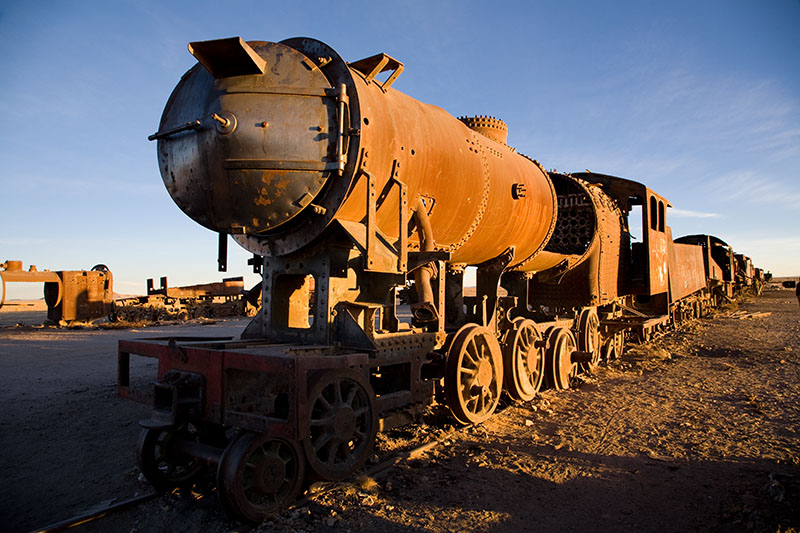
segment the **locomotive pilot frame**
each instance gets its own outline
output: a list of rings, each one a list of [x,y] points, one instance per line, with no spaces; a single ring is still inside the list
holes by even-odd
[[[652,331],[701,314],[709,305],[716,281],[706,274],[712,257],[701,245],[674,243],[666,221],[667,201],[640,183],[607,175],[550,173],[506,144],[506,124],[489,116],[454,118],[439,108],[419,102],[391,88],[404,65],[383,53],[347,65],[328,45],[312,39],[246,43],[238,38],[190,44],[198,63],[182,79],[168,101],[156,139],[163,182],[178,206],[197,222],[234,240],[254,254],[255,266],[262,276],[262,308],[239,338],[168,338],[119,341],[118,394],[154,406],[136,447],[140,469],[157,490],[186,485],[216,467],[218,493],[228,512],[254,522],[291,503],[309,479],[345,479],[367,461],[378,431],[416,421],[432,403],[445,404],[460,423],[479,423],[492,415],[503,393],[520,402],[532,399],[543,385],[567,389],[574,377],[622,354],[626,331],[646,340]],[[138,389],[131,378],[131,355],[159,359],[155,385]],[[398,311],[397,292],[411,282],[417,296],[408,321]],[[476,295],[464,296],[465,268],[476,267]],[[629,213],[641,206],[641,235],[631,235]]]

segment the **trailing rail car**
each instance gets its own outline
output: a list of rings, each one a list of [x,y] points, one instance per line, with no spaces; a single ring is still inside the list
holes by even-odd
[[[568,389],[577,375],[621,354],[628,335],[646,339],[652,332],[697,315],[713,303],[717,270],[730,277],[735,264],[719,265],[711,242],[674,242],[666,222],[668,201],[639,182],[602,174],[546,172],[540,164],[507,145],[507,127],[501,120],[483,116],[455,118],[437,107],[422,103],[392,88],[404,65],[384,53],[347,64],[330,46],[311,38],[247,43],[237,38],[189,44],[197,61],[172,92],[155,135],[162,179],[175,202],[192,219],[254,253],[253,267],[262,274],[261,309],[239,338],[170,338],[119,341],[118,394],[153,405],[136,448],[143,475],[159,490],[188,484],[210,468],[216,468],[218,492],[225,508],[239,518],[256,521],[291,503],[309,479],[341,480],[360,468],[370,455],[378,431],[416,421],[431,404],[444,404],[461,424],[479,423],[492,415],[503,393],[517,401],[531,400],[543,385]],[[150,389],[136,388],[131,379],[131,356],[158,358],[158,379]],[[398,310],[398,291],[412,285],[416,293],[407,321]],[[476,268],[475,294],[464,293],[464,273],[469,266]]]

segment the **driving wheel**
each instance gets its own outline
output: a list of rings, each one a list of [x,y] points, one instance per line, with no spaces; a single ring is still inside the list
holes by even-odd
[[[340,480],[346,478],[366,461],[372,449],[377,431],[377,415],[374,403],[374,393],[368,381],[360,374],[354,370],[346,369],[326,372],[311,390],[307,404],[308,410],[306,421],[308,434],[302,441],[310,468],[319,477],[326,480]]]
[[[614,335],[613,340],[615,351],[615,355],[617,359],[621,358],[624,352],[625,344],[625,331],[619,331]]]
[[[568,389],[572,378],[577,376],[578,364],[572,362],[572,355],[576,350],[576,344],[575,339],[572,333],[568,328],[562,327],[555,327],[550,330],[548,338],[548,345],[545,358],[545,375],[549,386],[558,390]]]
[[[541,342],[541,337],[533,320],[518,318],[513,321],[513,328],[507,333],[503,347],[504,373],[506,390],[513,400],[528,401],[534,398],[541,386],[544,374],[544,351]]]
[[[599,364],[601,359],[601,343],[599,327],[600,325],[599,319],[595,308],[586,308],[581,311],[578,324],[579,328],[579,340],[578,345],[580,350],[584,352],[591,353],[591,360],[580,363],[580,369],[585,372],[593,372]]]
[[[494,334],[487,328],[469,323],[458,331],[448,351],[445,375],[445,392],[448,405],[455,418],[463,424],[474,424],[486,420],[494,411],[499,401],[503,382],[503,361],[500,346]]]
[[[229,513],[247,521],[258,522],[291,504],[299,494],[304,474],[304,459],[298,443],[281,438],[245,431],[234,438],[222,454],[217,472],[217,489],[223,506]]]

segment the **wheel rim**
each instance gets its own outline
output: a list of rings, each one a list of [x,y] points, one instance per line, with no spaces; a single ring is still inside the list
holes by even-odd
[[[374,394],[367,380],[355,371],[348,370],[328,373],[314,386],[309,396],[309,410],[306,422],[309,434],[303,441],[310,468],[321,478],[329,480],[341,480],[348,476],[364,463],[372,449],[377,431],[377,421],[374,403]]]
[[[150,429],[143,429],[137,443],[137,464],[145,477],[157,491],[161,492],[184,486],[189,485],[203,472],[204,467],[193,458],[180,455],[171,451],[171,445],[176,438],[199,441],[199,432],[192,434],[186,425],[172,430]]]
[[[543,349],[539,344],[541,337],[533,320],[521,319],[514,320],[514,328],[508,335],[508,342],[504,343],[503,351],[505,383],[508,394],[515,400],[526,401],[533,399],[539,390],[543,381],[544,359]]]
[[[582,371],[588,372],[592,372],[596,369],[600,362],[601,354],[600,332],[599,331],[600,322],[596,311],[593,307],[582,310],[579,320],[579,350],[593,354],[591,360],[580,364]]]
[[[621,331],[617,333],[613,336],[615,358],[618,359],[622,357],[624,351],[625,341],[625,331]]]
[[[616,359],[614,341],[613,343],[613,338],[608,340],[603,344],[602,351],[602,362],[608,363]]]
[[[223,505],[228,512],[247,521],[257,522],[291,504],[299,493],[304,476],[304,462],[299,445],[293,441],[250,432],[244,432],[235,438],[223,452],[217,472],[218,492]]]
[[[478,423],[487,419],[494,411],[499,401],[503,380],[503,360],[499,343],[493,333],[485,327],[469,325],[461,329],[456,335],[448,351],[445,381],[445,390],[448,404],[455,418],[462,423]]]
[[[545,373],[548,379],[548,384],[552,387],[558,390],[569,389],[571,378],[577,375],[578,364],[572,362],[572,354],[576,349],[576,344],[574,336],[567,328],[561,327],[556,327],[551,330],[548,339],[548,346],[546,354],[546,368]]]

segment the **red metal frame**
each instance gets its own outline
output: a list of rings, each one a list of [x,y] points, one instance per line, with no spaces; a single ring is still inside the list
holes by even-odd
[[[153,403],[153,392],[132,387],[130,383],[130,354],[158,359],[158,381],[162,381],[167,372],[174,370],[199,374],[205,377],[204,403],[202,420],[214,424],[234,426],[258,432],[270,431],[272,435],[301,441],[306,435],[309,428],[299,422],[307,417],[306,395],[318,370],[351,368],[368,372],[369,355],[361,352],[334,354],[328,346],[297,346],[282,344],[271,344],[266,341],[244,341],[227,338],[194,338],[165,338],[141,340],[120,340],[118,348],[118,370],[117,391],[121,397],[144,403]],[[288,418],[284,419],[233,410],[225,403],[226,373],[230,368],[274,375],[289,376],[289,403]]]

